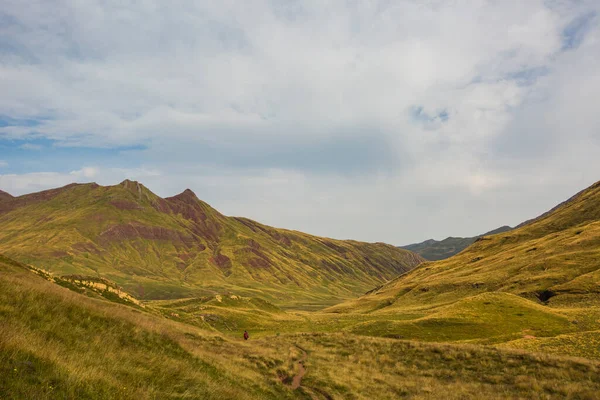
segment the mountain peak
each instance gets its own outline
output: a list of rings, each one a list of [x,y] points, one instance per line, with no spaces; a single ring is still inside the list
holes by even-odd
[[[140,185],[138,181],[131,180],[129,179],[125,179],[118,185],[123,187],[126,188],[130,186],[135,186],[133,187]]]
[[[137,181],[128,179],[123,180],[118,186],[120,186],[127,190],[140,194],[143,192],[148,193],[153,193],[141,183]]]
[[[182,192],[168,199],[170,199],[177,200],[186,203],[195,203],[199,201],[199,199],[195,193],[190,189],[186,189]]]

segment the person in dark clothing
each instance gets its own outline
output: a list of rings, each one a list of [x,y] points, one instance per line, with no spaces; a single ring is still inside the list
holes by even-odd
[[[244,335],[243,336],[245,340],[248,340],[249,336],[248,332],[246,331],[244,331]]]

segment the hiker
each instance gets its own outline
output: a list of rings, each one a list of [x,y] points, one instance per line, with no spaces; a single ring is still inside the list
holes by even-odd
[[[248,340],[249,336],[248,332],[246,331],[244,331],[244,335],[243,336],[245,340]]]

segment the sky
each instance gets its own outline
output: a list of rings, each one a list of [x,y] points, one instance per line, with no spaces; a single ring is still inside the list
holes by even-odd
[[[225,215],[245,216],[267,224],[335,238],[385,242],[398,245],[451,236],[473,236],[504,225],[514,225],[538,215],[600,179],[600,0],[352,0],[154,1],[0,0],[0,189],[16,196],[81,181],[113,186],[126,178],[139,181],[160,196],[172,196],[188,188]]]

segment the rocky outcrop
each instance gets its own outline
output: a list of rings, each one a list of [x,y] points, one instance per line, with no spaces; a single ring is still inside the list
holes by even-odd
[[[171,197],[165,199],[165,203],[161,204],[161,208],[165,208],[165,212],[169,212],[176,215],[180,215],[187,220],[192,221],[193,225],[191,229],[193,233],[210,242],[217,242],[223,230],[222,224],[218,220],[225,217],[205,203],[198,199],[194,192],[187,188],[185,191],[178,195]]]

